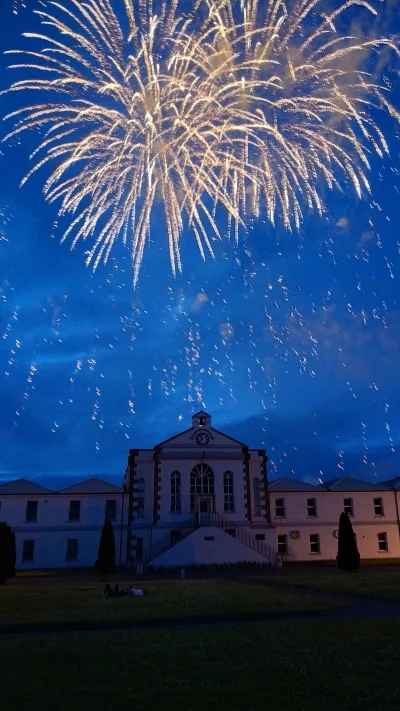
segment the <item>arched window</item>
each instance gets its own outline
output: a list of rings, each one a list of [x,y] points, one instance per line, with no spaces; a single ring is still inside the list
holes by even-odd
[[[200,463],[193,468],[190,475],[190,511],[196,511],[196,496],[206,495],[209,496],[214,495],[214,474],[212,469],[207,465],[203,463]]]
[[[170,510],[171,512],[180,513],[181,511],[181,476],[180,472],[175,470],[171,474],[171,489]]]
[[[254,503],[254,515],[259,516],[263,515],[262,514],[261,509],[261,486],[260,479],[258,478],[254,478],[253,481]]]
[[[234,493],[234,479],[232,471],[225,471],[223,476],[224,498],[224,512],[232,512],[235,510]]]

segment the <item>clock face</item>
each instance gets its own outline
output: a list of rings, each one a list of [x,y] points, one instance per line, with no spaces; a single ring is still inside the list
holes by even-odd
[[[204,446],[208,445],[209,441],[209,435],[205,432],[199,432],[196,436],[196,443],[200,446]]]

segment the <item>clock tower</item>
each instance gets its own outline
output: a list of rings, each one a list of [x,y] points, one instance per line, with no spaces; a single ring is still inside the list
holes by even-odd
[[[203,428],[211,427],[211,416],[207,413],[203,411],[201,411],[192,416],[192,427],[195,428],[200,428],[205,427]]]

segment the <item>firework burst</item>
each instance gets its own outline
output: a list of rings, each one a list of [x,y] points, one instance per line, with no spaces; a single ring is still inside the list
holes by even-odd
[[[377,111],[387,111],[398,121],[400,117],[387,98],[387,87],[372,75],[373,55],[385,47],[399,53],[392,39],[342,34],[339,30],[344,14],[353,7],[373,20],[378,14],[375,4],[364,0],[221,0],[193,0],[190,12],[181,0],[125,0],[119,5],[111,0],[59,1],[37,12],[49,34],[24,33],[35,45],[31,51],[14,51],[25,56],[24,62],[13,66],[31,75],[12,84],[9,91],[40,91],[46,95],[46,102],[19,109],[5,117],[15,122],[5,140],[31,128],[41,131],[41,142],[33,154],[34,164],[23,183],[37,170],[51,162],[53,170],[43,186],[46,200],[59,205],[59,214],[71,218],[62,239],[72,236],[72,247],[81,239],[92,239],[86,262],[96,268],[101,259],[107,259],[117,237],[131,243],[135,283],[156,207],[161,204],[165,218],[172,270],[181,269],[180,239],[186,226],[192,230],[204,258],[204,246],[212,253],[212,240],[234,231],[235,238],[251,217],[266,216],[273,223],[278,214],[287,228],[301,225],[303,205],[323,213],[322,187],[352,186],[358,196],[370,189],[367,177],[372,152],[382,157],[389,149],[376,120]]]

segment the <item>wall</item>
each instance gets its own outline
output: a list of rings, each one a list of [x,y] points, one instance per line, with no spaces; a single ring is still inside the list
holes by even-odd
[[[339,517],[343,509],[343,498],[353,498],[354,516],[351,520],[357,539],[358,548],[362,559],[371,559],[400,558],[400,541],[396,515],[394,492],[375,491],[367,492],[275,492],[271,493],[271,512],[275,535],[274,547],[277,548],[277,535],[287,535],[288,550],[287,561],[335,560],[337,552],[337,539],[334,534],[338,527]],[[285,498],[286,518],[281,520],[275,516],[275,502],[277,498]],[[306,499],[312,497],[317,499],[317,518],[307,518]],[[320,554],[310,553],[309,535],[318,533],[320,537]],[[382,497],[385,516],[374,516],[373,498]],[[385,552],[379,551],[377,533],[386,532],[389,550]],[[290,532],[297,529],[301,535],[298,540],[290,539]]]
[[[17,551],[16,566],[20,570],[28,569],[82,567],[92,566],[96,560],[101,531],[105,518],[105,510],[106,500],[113,499],[117,501],[116,519],[113,523],[116,549],[116,562],[126,564],[126,538],[128,518],[127,505],[127,496],[124,502],[124,530],[121,529],[122,495],[112,493],[110,494],[94,494],[66,495],[58,494],[6,496],[1,497],[1,509],[0,520],[7,522],[15,530]],[[26,501],[38,501],[38,513],[36,522],[25,522]],[[23,540],[35,540],[35,552],[33,561],[22,561]],[[68,521],[70,500],[81,500],[81,512],[80,521]],[[66,561],[67,539],[78,539],[78,556],[76,560]]]
[[[217,527],[202,527],[167,551],[152,562],[153,566],[175,566],[225,564],[234,564],[247,561],[253,562],[266,563],[265,559],[260,555]],[[214,541],[203,541],[206,536],[214,536]]]

